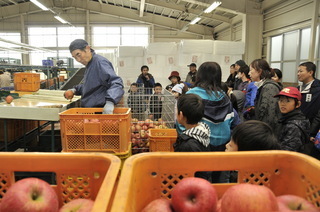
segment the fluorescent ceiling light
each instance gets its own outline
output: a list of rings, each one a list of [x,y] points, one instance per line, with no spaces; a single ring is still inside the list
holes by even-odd
[[[215,1],[203,12],[205,13],[209,13],[213,11],[215,9],[220,5],[221,5],[221,1]]]
[[[65,24],[69,23],[67,21],[63,19],[59,16],[55,16],[53,17],[62,23]]]
[[[48,11],[49,9],[37,0],[30,0],[30,1],[40,8],[45,11]]]
[[[46,52],[56,52],[53,50],[47,49],[39,47],[32,46],[24,43],[15,42],[10,40],[4,39],[0,37],[0,41],[7,43],[13,44],[21,47],[33,50],[38,50]]]
[[[200,20],[202,19],[199,17],[197,17],[193,19],[190,23],[190,25],[194,25],[196,23]]]

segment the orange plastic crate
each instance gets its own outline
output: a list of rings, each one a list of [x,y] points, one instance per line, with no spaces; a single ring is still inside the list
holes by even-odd
[[[56,176],[56,185],[51,185],[56,191],[59,198],[59,203],[60,207],[64,204],[76,198],[83,198],[95,200],[93,211],[95,212],[110,211],[115,182],[116,182],[120,165],[120,159],[114,155],[102,153],[0,153],[0,203],[2,197],[8,189],[15,181],[15,172],[53,172]]]
[[[62,146],[64,152],[85,152],[92,151],[96,152],[99,151],[103,152],[122,153],[127,152],[131,134],[130,130],[131,118],[131,108],[114,108],[114,114],[101,114],[103,109],[101,108],[73,108],[60,113],[60,122]],[[91,123],[87,121],[93,119],[98,122]]]
[[[136,212],[140,211],[149,203],[153,200],[161,197],[170,199],[171,191],[179,181],[187,177],[192,177],[196,171],[205,171],[238,170],[238,183],[248,183],[267,186],[277,195],[288,194],[292,194],[300,196],[307,199],[315,205],[320,208],[320,162],[314,158],[298,153],[286,151],[253,151],[251,152],[222,152],[200,153],[163,153],[158,152],[152,153],[143,153],[135,155],[127,159],[123,168],[111,210],[113,212]],[[227,188],[235,184],[231,183],[229,184],[214,184],[220,198]]]
[[[22,72],[18,73],[15,73],[14,76],[14,89],[17,91],[27,91],[34,92],[39,90],[40,88],[40,74],[34,73],[27,73]]]
[[[149,142],[149,151],[152,152],[172,152],[174,151],[173,147],[173,143],[175,143],[177,138],[177,133],[176,129],[150,129]]]

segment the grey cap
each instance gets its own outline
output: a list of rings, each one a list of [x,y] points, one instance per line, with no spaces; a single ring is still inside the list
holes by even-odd
[[[78,49],[82,50],[87,46],[89,45],[85,40],[81,39],[77,39],[73,41],[72,41],[70,45],[69,46],[70,53],[71,53],[75,50]]]

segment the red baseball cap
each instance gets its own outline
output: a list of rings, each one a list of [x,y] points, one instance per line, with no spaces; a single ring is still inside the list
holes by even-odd
[[[279,94],[278,94],[273,97],[285,96],[297,99],[297,100],[301,101],[301,94],[299,90],[295,87],[287,87],[283,89],[282,89]]]

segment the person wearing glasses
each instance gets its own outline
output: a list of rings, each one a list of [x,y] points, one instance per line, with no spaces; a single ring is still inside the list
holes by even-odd
[[[88,44],[85,40],[81,39],[77,39],[72,41],[69,47],[70,52],[73,58],[78,62],[86,66],[86,70],[84,76],[83,83],[75,86],[64,93],[64,97],[67,99],[72,99],[74,95],[81,95],[81,107],[103,107],[103,114],[113,114],[114,106],[120,101],[123,96],[124,92],[123,87],[123,82],[121,78],[117,76],[114,70],[112,63],[104,57],[97,54],[95,52]]]

